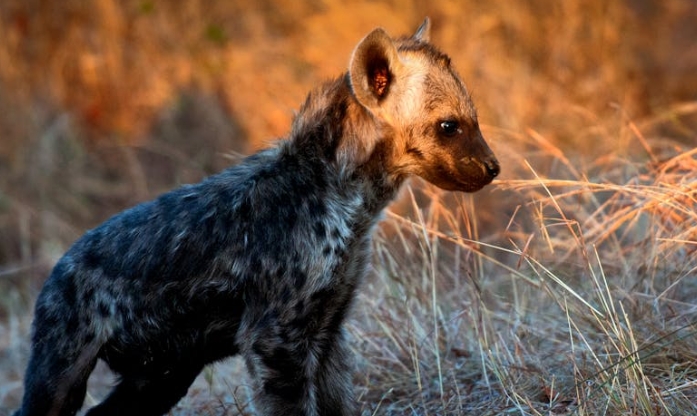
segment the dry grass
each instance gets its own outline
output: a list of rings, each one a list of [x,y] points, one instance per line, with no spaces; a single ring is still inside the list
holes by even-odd
[[[393,33],[407,33],[427,14],[434,20],[434,42],[450,54],[473,93],[488,140],[503,163],[503,176],[494,186],[472,196],[443,193],[417,181],[390,210],[377,233],[373,272],[363,288],[349,326],[357,362],[355,382],[365,415],[568,414],[684,415],[697,413],[697,149],[697,49],[697,6],[691,0],[645,1],[433,1],[427,4],[361,1],[346,6],[340,1],[247,4],[240,2],[67,1],[50,5],[11,0],[0,3],[0,336],[0,414],[18,405],[33,299],[53,263],[78,236],[113,213],[181,183],[194,181],[231,163],[223,154],[246,151],[286,132],[293,112],[313,84],[342,72],[353,45],[366,32],[380,24]],[[238,359],[209,368],[172,414],[251,415],[251,392]],[[102,368],[91,381],[89,401],[99,400],[112,380]]]
[[[454,206],[435,191],[427,208],[414,207],[411,220],[393,213],[385,225],[377,252],[376,280],[361,303],[356,339],[371,339],[356,348],[369,363],[364,384],[369,403],[379,403],[379,414],[590,414],[691,414],[697,411],[697,341],[697,306],[694,302],[697,242],[697,151],[689,149],[659,163],[652,160],[643,164],[614,161],[615,172],[601,168],[602,177],[593,177],[562,162],[560,170],[571,170],[577,179],[544,179],[530,168],[531,179],[498,181],[496,190],[526,201],[516,208],[505,231],[485,239],[478,235],[476,220],[464,213],[477,211],[471,197],[461,197]],[[555,148],[546,149],[550,157],[563,161],[565,157]],[[564,176],[570,172],[551,172]]]

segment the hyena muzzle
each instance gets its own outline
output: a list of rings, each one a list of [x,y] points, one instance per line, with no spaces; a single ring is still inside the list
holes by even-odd
[[[16,416],[74,415],[83,405],[87,380],[99,358],[121,377],[111,393],[87,415],[161,415],[173,408],[205,365],[241,353],[257,386],[255,405],[258,413],[266,415],[346,415],[355,413],[350,362],[345,346],[342,325],[369,263],[371,233],[381,213],[407,178],[415,174],[446,190],[473,192],[490,183],[499,172],[499,164],[482,137],[471,98],[446,56],[428,43],[429,23],[427,19],[414,36],[392,39],[380,28],[370,33],[355,47],[347,73],[311,92],[295,118],[287,139],[200,183],[184,186],[112,217],[80,238],[57,263],[37,299],[23,403]]]

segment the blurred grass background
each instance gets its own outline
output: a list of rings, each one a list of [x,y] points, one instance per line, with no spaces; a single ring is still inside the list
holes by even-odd
[[[559,311],[585,313],[538,285],[540,264],[571,285],[570,298],[593,299],[598,268],[610,272],[609,299],[622,299],[641,310],[635,315],[651,319],[639,341],[651,342],[650,331],[676,329],[666,323],[668,315],[694,322],[696,285],[665,292],[676,284],[695,280],[695,154],[691,151],[697,141],[697,3],[691,0],[451,1],[316,1],[288,2],[100,0],[6,0],[0,3],[0,408],[18,404],[33,301],[54,262],[80,234],[121,210],[181,184],[197,181],[287,133],[293,113],[313,86],[344,71],[354,44],[379,25],[394,35],[411,34],[426,15],[432,19],[432,42],[449,54],[473,95],[485,136],[502,163],[501,181],[472,197],[442,194],[416,180],[380,229],[370,296],[364,296],[352,326],[361,370],[357,376],[366,412],[400,412],[407,408],[418,414],[483,414],[512,407],[525,414],[551,410],[556,396],[545,369],[534,377],[547,380],[529,387],[526,372],[509,372],[533,363],[561,369],[575,398],[565,406],[595,415],[600,407],[582,407],[578,381],[593,372],[578,369],[579,357],[565,349],[507,337],[495,320],[519,329],[522,320],[549,332],[532,336],[550,340],[576,322],[570,317],[559,322]],[[694,336],[673,344],[673,354],[690,370],[666,390],[688,382],[685,397],[694,397]],[[670,405],[645,405],[657,414],[681,414],[689,400]],[[628,325],[610,306],[604,322]],[[590,356],[608,345],[586,339]],[[630,400],[621,401],[610,409],[631,411]],[[525,359],[511,365],[508,347]],[[652,309],[648,305],[669,298],[675,302]],[[538,282],[516,286],[511,276]],[[501,319],[513,307],[520,315]],[[412,326],[436,320],[433,328]],[[548,408],[535,404],[548,395]],[[544,354],[557,357],[544,365]],[[459,235],[479,242],[465,244]],[[438,354],[422,357],[421,349]]]

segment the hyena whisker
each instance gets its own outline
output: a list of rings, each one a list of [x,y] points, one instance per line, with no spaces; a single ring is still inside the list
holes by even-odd
[[[58,261],[37,299],[23,402],[15,416],[74,415],[83,406],[87,380],[97,361],[102,359],[120,378],[108,398],[87,411],[87,415],[163,415],[187,393],[189,386],[207,364],[238,354],[243,356],[257,389],[253,407],[262,415],[347,415],[356,413],[351,381],[351,363],[342,326],[369,264],[372,231],[385,207],[395,198],[403,182],[415,174],[446,190],[474,192],[489,184],[499,172],[499,164],[482,137],[471,98],[447,57],[428,42],[430,24],[427,19],[414,36],[393,39],[377,28],[358,43],[350,59],[348,72],[312,91],[295,116],[288,138],[197,184],[183,186],[123,212],[84,234]]]

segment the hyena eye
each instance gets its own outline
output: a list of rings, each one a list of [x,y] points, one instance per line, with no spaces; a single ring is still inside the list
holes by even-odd
[[[439,125],[440,131],[444,136],[448,137],[452,137],[460,133],[461,131],[460,127],[458,122],[453,120],[444,120],[446,121],[441,121]]]

